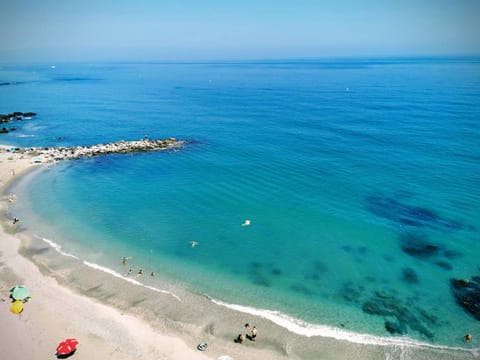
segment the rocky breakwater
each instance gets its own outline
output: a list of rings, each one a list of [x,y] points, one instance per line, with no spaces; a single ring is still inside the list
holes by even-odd
[[[178,148],[184,145],[185,141],[178,140],[174,138],[154,140],[145,139],[134,141],[121,141],[105,144],[101,144],[90,146],[64,147],[40,148],[16,148],[14,152],[35,157],[35,162],[47,162],[83,158],[111,154],[119,154],[154,151],[168,149]]]

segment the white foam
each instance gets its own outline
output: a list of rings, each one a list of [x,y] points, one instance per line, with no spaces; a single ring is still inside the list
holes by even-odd
[[[171,292],[153,287],[153,286],[146,285],[140,282],[139,281],[129,277],[127,277],[111,269],[97,264],[88,262],[84,260],[83,262],[85,265],[100,271],[102,271],[111,275],[115,277],[120,278],[135,285],[143,287],[156,292],[167,294],[172,296],[180,301],[182,300],[175,294]]]
[[[180,301],[182,301],[180,297],[173,293],[165,290],[159,289],[155,287],[144,284],[132,278],[123,275],[109,268],[93,263],[88,262],[83,259],[83,264],[96,270],[104,272],[117,278],[119,278],[132,284],[143,287],[156,292],[170,295]],[[78,260],[82,260],[74,255],[65,252],[61,250],[61,246],[51,240],[42,237],[36,236],[37,238],[42,240],[52,247],[56,251],[60,254],[64,256],[71,257]]]
[[[209,297],[213,303],[238,311],[263,318],[269,320],[278,325],[296,334],[308,337],[318,336],[332,338],[359,344],[381,346],[418,347],[435,349],[440,350],[453,350],[470,352],[472,350],[458,347],[451,347],[420,342],[407,337],[384,337],[358,333],[325,325],[313,324],[294,318],[277,311],[258,309],[246,306],[235,304],[229,304]]]
[[[62,249],[61,245],[58,244],[48,239],[42,237],[36,236],[35,237],[42,240],[52,247],[52,248],[60,254],[64,256],[71,257],[79,260],[79,258],[73,254],[67,253],[61,250]]]

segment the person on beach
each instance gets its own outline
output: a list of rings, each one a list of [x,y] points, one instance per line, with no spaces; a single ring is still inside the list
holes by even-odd
[[[469,333],[468,332],[465,336],[465,341],[470,342],[472,339],[473,338],[471,334]]]
[[[14,217],[13,220],[13,224],[15,224],[20,221],[18,218]]]
[[[124,265],[125,266],[127,262],[127,260],[130,258],[128,257],[123,257],[122,261],[122,265]]]
[[[128,271],[128,275],[132,274],[133,270],[133,269],[130,268]]]
[[[152,271],[150,275],[152,277],[156,276],[155,275],[155,272]]]
[[[143,269],[139,269],[138,274],[138,275],[142,275],[143,273]]]
[[[16,170],[12,169],[12,176],[15,176],[15,171]]]
[[[244,340],[245,342],[245,336],[243,334],[239,334],[237,338],[236,337],[235,342],[239,343],[243,343]]]
[[[251,324],[247,323],[243,326],[247,329],[251,326],[249,325]]]
[[[254,325],[251,331],[251,341],[255,341],[254,342],[256,341],[257,333],[257,329]]]

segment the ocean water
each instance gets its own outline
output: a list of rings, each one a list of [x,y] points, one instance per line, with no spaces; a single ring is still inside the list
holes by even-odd
[[[275,311],[305,322],[306,332],[317,323],[355,332],[389,337],[400,336],[435,344],[466,347],[461,337],[468,332],[480,334],[480,322],[457,304],[449,281],[453,278],[469,279],[480,274],[480,58],[438,58],[396,59],[392,58],[246,62],[69,64],[3,65],[0,71],[0,112],[37,111],[37,117],[14,125],[20,129],[1,136],[0,143],[22,146],[73,146],[134,139],[174,137],[188,141],[181,150],[127,155],[115,155],[58,163],[26,177],[12,189],[21,200],[10,209],[22,219],[22,225],[33,234],[61,245],[63,250],[95,264],[123,272],[128,268],[153,272],[224,303]],[[119,263],[123,256],[130,256],[126,269]],[[241,225],[248,218],[251,226]],[[188,242],[199,242],[193,249]]]

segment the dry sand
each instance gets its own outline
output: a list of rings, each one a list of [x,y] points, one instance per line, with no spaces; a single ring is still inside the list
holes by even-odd
[[[14,214],[9,214],[9,202],[5,193],[0,201],[3,223],[0,234],[0,359],[54,359],[56,345],[65,338],[74,337],[81,343],[72,359],[117,359],[216,359],[222,355],[230,355],[234,360],[247,359],[438,359],[470,359],[479,358],[476,352],[453,352],[449,349],[413,348],[395,345],[389,346],[366,345],[320,336],[308,337],[295,334],[267,319],[232,310],[214,303],[207,297],[192,293],[185,289],[164,287],[177,295],[156,292],[87,266],[81,260],[62,256],[44,242],[26,237],[11,220]],[[42,165],[34,163],[33,158],[0,150],[0,189],[3,194],[10,182],[29,170]],[[23,284],[31,290],[32,298],[27,302],[22,315],[14,315],[9,310],[11,302],[8,289],[16,284]],[[257,325],[259,332],[258,340],[254,343],[248,340],[242,344],[236,344],[233,340],[239,333],[245,331],[243,326],[246,322]],[[199,342],[208,342],[208,351],[202,352],[195,349]]]

